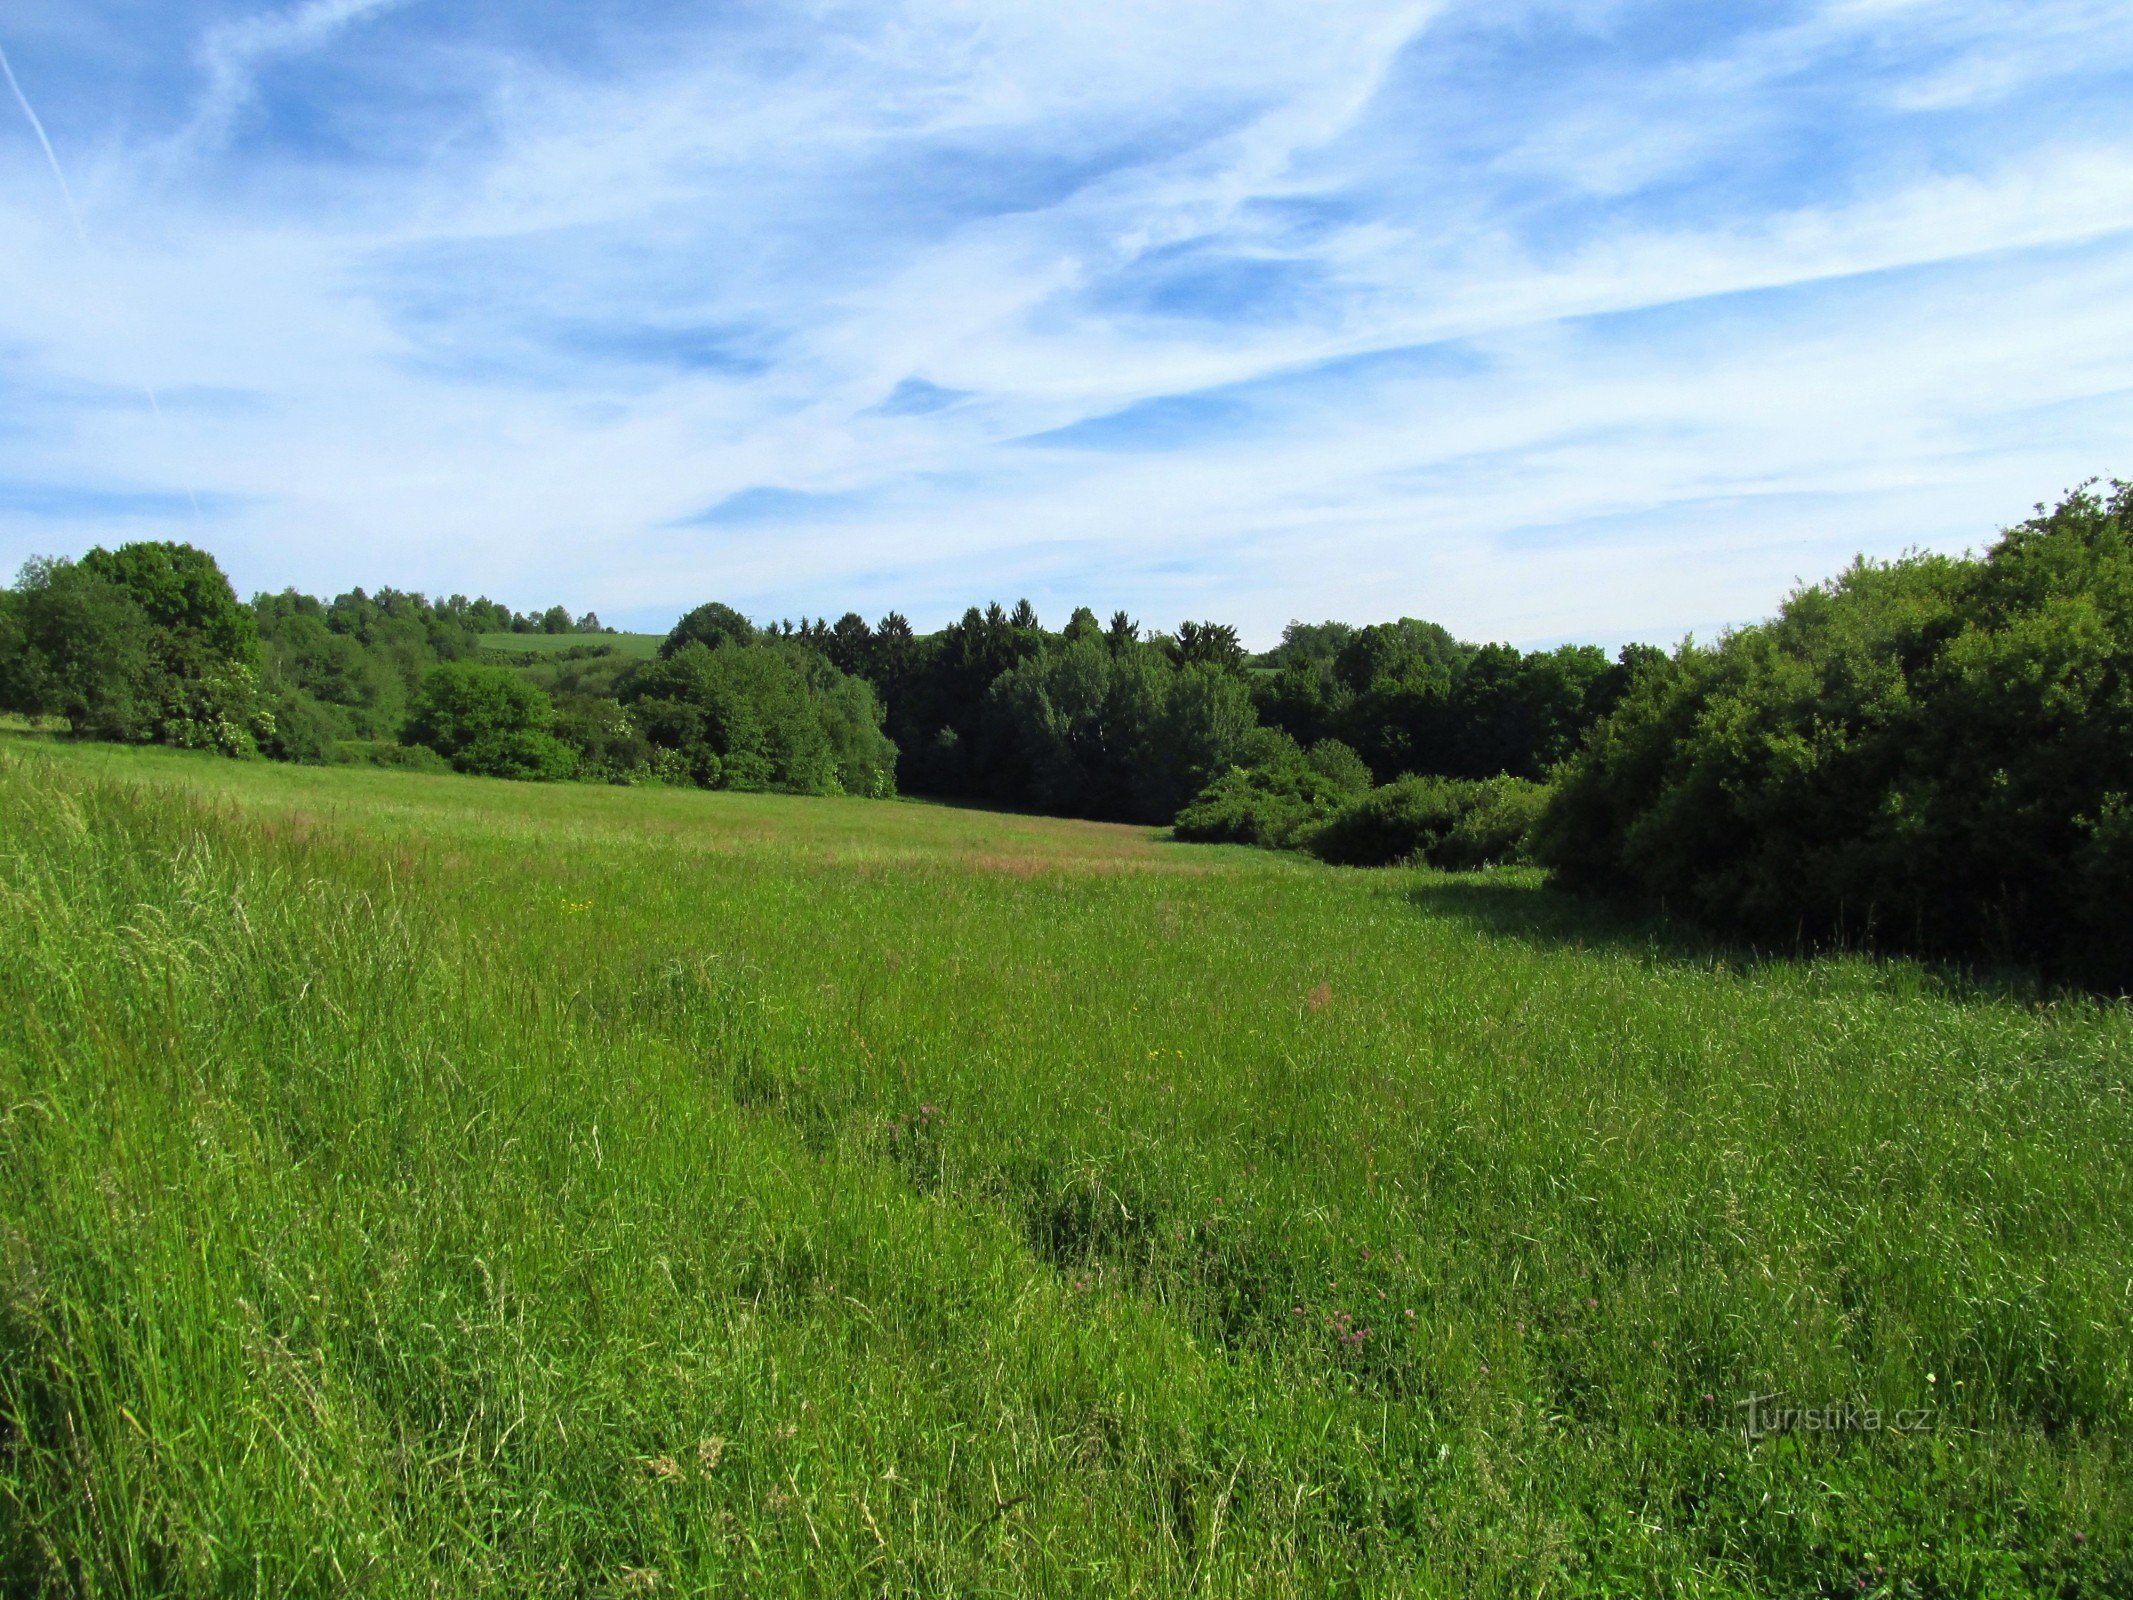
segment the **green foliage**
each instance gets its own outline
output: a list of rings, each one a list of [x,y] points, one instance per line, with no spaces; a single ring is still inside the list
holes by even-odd
[[[422,682],[403,735],[403,743],[428,747],[464,773],[551,782],[574,775],[576,755],[551,734],[556,711],[546,695],[505,668],[469,662],[448,662],[431,669]]]
[[[209,666],[197,675],[173,676],[168,683],[155,733],[156,742],[188,749],[211,750],[233,758],[259,755],[262,743],[279,743],[275,723],[260,694],[256,673],[249,665],[229,662]]]
[[[1235,628],[1221,623],[1188,621],[1181,624],[1173,642],[1172,657],[1181,666],[1203,665],[1232,670],[1242,667],[1246,656]]]
[[[1341,807],[1303,841],[1305,849],[1331,863],[1354,866],[1425,863],[1458,870],[1526,860],[1526,834],[1544,804],[1546,791],[1540,784],[1514,777],[1472,780],[1409,776],[1362,794]]]
[[[988,717],[979,727],[991,793],[1068,814],[1164,822],[1221,772],[1241,758],[1257,726],[1247,687],[1235,673],[1207,662],[1177,668],[1159,647],[1138,644],[1115,652],[1102,638],[1085,635],[1062,647],[1034,651],[996,677],[986,699]]]
[[[330,761],[332,747],[343,740],[346,724],[328,707],[302,692],[286,687],[269,701],[268,713],[272,731],[260,741],[261,752],[272,759],[315,765]]]
[[[25,565],[13,594],[15,649],[4,686],[6,710],[33,717],[63,716],[77,736],[138,743],[152,738],[160,716],[167,676],[156,657],[152,629],[138,601],[109,578],[70,562],[37,560]]]
[[[1253,737],[1251,763],[1231,768],[1179,812],[1173,830],[1177,839],[1305,850],[1335,864],[1369,866],[1424,862],[1453,871],[1527,861],[1527,839],[1544,808],[1548,791],[1543,785],[1512,777],[1472,780],[1409,776],[1373,790],[1367,768],[1349,747],[1327,739],[1305,753],[1284,733],[1263,728]]]
[[[621,704],[656,751],[659,771],[705,787],[878,797],[893,793],[896,752],[881,731],[881,710],[866,682],[848,677],[812,651],[779,643],[744,644],[730,629],[717,649],[693,640],[632,672],[621,684]]]
[[[1615,703],[1648,651],[1632,646],[1613,663],[1594,646],[1566,646],[1552,651],[1523,653],[1508,645],[1466,646],[1436,625],[1410,618],[1358,629],[1341,623],[1291,624],[1254,687],[1260,717],[1305,741],[1334,736],[1356,748],[1381,782],[1406,774],[1484,778],[1504,773],[1537,780],[1575,749],[1586,728]]]
[[[2060,972],[2115,986],[2133,984],[2133,931],[2113,890],[2128,879],[2124,810],[2133,782],[2133,489],[2084,490],[2007,534],[1980,560],[1918,556],[1887,564],[1860,562],[1836,581],[1795,594],[1772,623],[1731,634],[1712,649],[1684,649],[1664,670],[1645,673],[1567,769],[1543,832],[1543,855],[1566,885],[1653,900],[1758,941],[1867,940],[1948,956],[2040,961]]]
[[[477,636],[467,617],[489,602],[431,602],[423,596],[387,588],[372,594],[356,588],[327,603],[292,591],[255,597],[252,606],[264,647],[264,688],[279,708],[296,707],[299,721],[307,728],[329,728],[333,739],[397,737],[425,674],[439,662],[469,659],[475,654]]]
[[[1084,606],[1054,635],[1026,601],[971,609],[946,630],[920,637],[894,612],[872,630],[858,615],[777,624],[766,635],[870,682],[885,708],[885,728],[900,751],[900,784],[909,791],[971,797],[1084,817],[1169,821],[1213,783],[1225,786],[1220,819],[1205,811],[1186,824],[1192,836],[1289,837],[1324,810],[1289,793],[1287,780],[1227,780],[1256,730],[1271,725],[1300,745],[1343,743],[1383,779],[1414,771],[1484,777],[1505,771],[1537,777],[1570,749],[1626,682],[1627,667],[1581,646],[1526,656],[1501,645],[1478,650],[1415,618],[1370,628],[1293,624],[1264,667],[1250,668],[1233,627],[1188,620],[1173,634],[1148,635],[1122,611],[1104,628]],[[753,625],[715,604],[694,611],[662,647],[671,655],[688,642],[746,641]],[[677,729],[662,748],[694,749],[682,713],[658,709]]]
[[[588,780],[627,783],[651,771],[656,748],[615,697],[567,691],[555,696],[556,720],[552,731],[558,739],[577,754],[577,775]]]
[[[1839,957],[1747,963],[1542,889],[1531,873],[1334,872],[1292,856],[1168,845],[1139,830],[943,807],[432,779],[8,738],[0,756],[0,1590],[27,1595],[514,1595],[1571,1596],[2123,1597],[2133,1576],[2130,1014],[2126,1006],[1957,986],[1908,962]],[[1872,1412],[1879,1426],[1743,1433],[1747,1401]]]
[[[1177,814],[1173,831],[1180,840],[1250,844],[1264,848],[1298,848],[1314,829],[1371,786],[1368,770],[1352,750],[1336,741],[1322,740],[1305,753],[1287,734],[1275,729],[1258,729],[1246,744],[1247,762],[1223,773]]]
[[[671,658],[692,645],[715,648],[723,644],[749,645],[756,642],[758,635],[754,624],[734,609],[719,602],[710,602],[693,609],[677,623],[660,646],[658,653],[661,659]]]
[[[434,774],[450,773],[455,770],[450,762],[427,746],[386,740],[343,740],[328,746],[325,759],[328,764],[347,766],[371,766],[395,770]]]
[[[0,706],[24,715],[64,717],[77,737],[133,742],[160,742],[248,757],[273,736],[272,721],[259,692],[257,629],[210,556],[188,545],[146,542],[90,551],[79,563],[34,560],[23,568],[0,631]]]
[[[837,792],[864,798],[887,798],[894,795],[898,752],[883,732],[884,713],[870,685],[862,678],[846,674],[823,660],[808,663],[809,690],[835,770]]]
[[[259,655],[257,627],[251,613],[238,600],[213,557],[187,544],[161,540],[124,544],[114,551],[95,547],[79,562],[82,570],[126,592],[158,633],[166,667],[179,677],[207,675],[225,666],[256,667]]]
[[[1552,791],[1545,785],[1511,777],[1477,781],[1475,799],[1427,852],[1429,864],[1446,870],[1461,871],[1532,861],[1531,838],[1546,809]]]

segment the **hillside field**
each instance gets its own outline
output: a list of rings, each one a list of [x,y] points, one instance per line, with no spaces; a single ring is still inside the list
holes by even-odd
[[[481,649],[537,656],[555,655],[577,647],[607,647],[620,657],[630,660],[647,660],[655,657],[665,635],[654,633],[615,633],[609,634],[488,632],[477,635]]]
[[[2133,1013],[1864,957],[1762,961],[1560,899],[1529,874],[1336,869],[1286,855],[1171,843],[1150,830],[914,804],[493,781],[62,743],[0,736],[0,1595],[2127,1595],[2133,1584]]]

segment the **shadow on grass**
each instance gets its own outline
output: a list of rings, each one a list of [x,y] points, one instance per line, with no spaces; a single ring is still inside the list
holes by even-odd
[[[1836,942],[1773,949],[1704,930],[1659,911],[1632,908],[1547,886],[1530,875],[1479,873],[1424,882],[1409,890],[1408,901],[1426,914],[1462,923],[1486,934],[1545,948],[1588,951],[1634,957],[1649,964],[1747,974],[1774,969],[1798,970],[1823,961],[1849,960],[1872,972],[1876,986],[1908,992],[1929,992],[1955,1002],[2031,1004],[2047,998],[2109,1003],[2111,998],[2073,984],[2051,982],[2037,972],[2015,965],[1970,966]]]
[[[1771,955],[1736,947],[1660,915],[1641,912],[1549,887],[1531,875],[1504,873],[1456,874],[1418,884],[1407,895],[1410,904],[1429,915],[1465,924],[1483,933],[1548,947],[1629,953],[1686,964],[1709,965],[1769,960]]]

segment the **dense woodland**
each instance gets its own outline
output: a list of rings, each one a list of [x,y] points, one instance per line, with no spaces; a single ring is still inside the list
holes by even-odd
[[[2024,960],[2107,985],[2133,981],[2133,941],[2121,912],[2133,885],[2133,488],[2083,489],[2004,535],[1983,555],[1868,562],[1790,597],[1773,621],[1675,650],[1474,646],[1427,622],[1291,624],[1277,648],[1255,657],[1225,624],[1190,621],[1167,633],[1081,608],[1053,631],[1024,603],[970,609],[950,627],[920,635],[901,614],[758,624],[716,601],[686,614],[647,661],[618,648],[592,614],[519,614],[488,600],[355,590],[328,603],[291,591],[240,602],[210,556],[185,544],[147,542],[30,564],[0,600],[0,710],[61,721],[78,737],[168,744],[300,762],[364,762],[499,776],[886,797],[901,792],[1172,826],[1182,838],[1298,848],[1347,865],[1421,859],[1451,869],[1538,858],[1567,886],[1668,907],[1759,942],[1871,941],[1952,956]],[[483,648],[496,633],[584,634],[582,642],[532,653]]]

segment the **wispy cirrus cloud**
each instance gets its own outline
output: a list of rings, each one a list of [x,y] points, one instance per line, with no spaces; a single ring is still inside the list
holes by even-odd
[[[305,0],[284,10],[256,12],[215,23],[206,29],[197,54],[206,80],[182,137],[189,142],[218,143],[226,137],[233,123],[258,94],[260,74],[276,60],[323,48],[345,29],[407,0]]]
[[[262,10],[194,0],[146,8],[161,54],[126,57],[99,5],[32,9],[8,39],[64,155],[79,151],[97,263],[69,266],[55,202],[25,181],[0,184],[0,383],[21,400],[0,440],[0,479],[152,495],[200,482],[206,528],[245,584],[473,586],[654,621],[714,593],[757,612],[905,609],[923,624],[988,596],[1233,617],[1264,640],[1291,614],[1432,614],[1470,635],[1654,637],[1766,610],[1785,587],[1867,549],[1970,542],[2069,481],[2118,466],[2133,402],[2133,139],[2116,110],[2133,84],[2133,18],[2087,0],[2013,8],[1954,0],[1790,0],[1751,12],[1640,0],[1026,7],[948,0],[790,8],[533,4],[493,11],[341,0]],[[161,390],[244,402],[173,406],[165,427],[64,396],[119,391],[145,373]],[[16,556],[50,547],[61,520],[0,497],[0,543]],[[82,538],[137,536],[143,499],[96,518],[93,494],[63,524]],[[29,177],[38,149],[0,138],[0,178]]]

